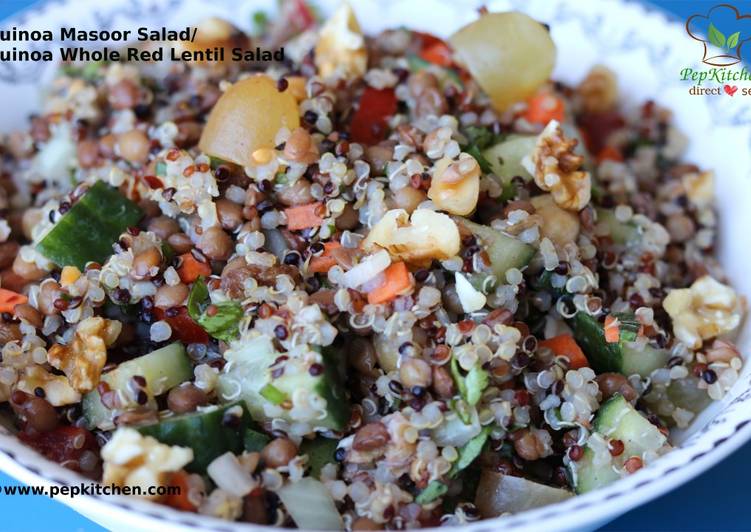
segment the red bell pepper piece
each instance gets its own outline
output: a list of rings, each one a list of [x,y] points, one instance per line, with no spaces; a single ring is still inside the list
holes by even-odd
[[[185,344],[196,343],[206,344],[209,340],[209,334],[189,316],[186,306],[178,307],[178,314],[175,316],[167,316],[164,309],[158,308],[154,308],[154,314],[157,319],[166,321],[170,326],[172,330],[172,338],[177,339]]]
[[[93,433],[83,428],[72,426],[60,426],[48,432],[36,433],[28,433],[22,430],[18,435],[19,439],[50,460],[76,471],[81,472],[78,461],[86,450],[98,452],[98,444]],[[79,436],[83,436],[83,444],[77,448],[74,442],[78,443]]]
[[[368,86],[361,96],[359,107],[352,120],[350,127],[351,138],[356,142],[368,145],[375,144],[386,137],[387,129],[387,119],[396,113],[397,107],[397,99],[393,89],[375,89]]]

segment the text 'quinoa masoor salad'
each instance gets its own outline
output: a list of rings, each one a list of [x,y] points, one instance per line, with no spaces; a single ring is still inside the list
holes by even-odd
[[[47,92],[43,109],[26,130],[7,136],[2,143],[0,287],[0,395],[21,440],[56,462],[109,485],[180,487],[180,493],[153,499],[178,509],[238,521],[313,529],[396,529],[459,524],[556,502],[631,475],[670,450],[670,428],[687,426],[710,401],[721,399],[737,379],[743,362],[732,340],[745,311],[745,300],[729,287],[712,253],[717,229],[712,174],[679,160],[685,140],[670,124],[670,113],[650,101],[628,113],[620,108],[616,80],[609,69],[597,66],[574,88],[549,81],[556,50],[546,27],[519,12],[486,13],[447,40],[402,28],[365,38],[348,4],[321,25],[301,0],[282,2],[280,17],[252,37],[214,18],[199,28],[200,46],[230,46],[237,41],[286,50],[284,63],[66,64]]]

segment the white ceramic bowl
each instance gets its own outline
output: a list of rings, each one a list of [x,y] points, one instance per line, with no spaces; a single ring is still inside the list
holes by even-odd
[[[626,102],[634,103],[651,98],[674,109],[678,124],[691,140],[686,159],[716,171],[721,233],[720,258],[736,288],[743,294],[751,294],[751,277],[747,274],[750,257],[743,232],[751,226],[751,211],[747,204],[751,187],[751,107],[738,92],[734,97],[689,96],[687,83],[679,81],[679,71],[686,67],[697,67],[702,57],[702,44],[688,37],[682,23],[642,4],[616,0],[502,0],[486,2],[491,10],[520,9],[551,25],[559,53],[555,78],[574,83],[595,63],[604,63],[616,71]],[[508,517],[472,523],[466,531],[590,529],[672,489],[709,468],[751,438],[751,384],[747,367],[733,390],[722,402],[712,406],[687,430],[674,434],[679,447],[652,465],[604,489],[554,505]],[[244,27],[250,24],[252,12],[273,6],[273,0],[228,0],[209,3],[198,0],[52,0],[20,14],[5,25],[38,29],[66,26],[91,29],[175,26],[196,22],[208,14],[221,15]],[[182,512],[131,497],[83,497],[59,500],[111,530],[172,530],[197,528],[213,530],[258,529],[263,527],[233,523]],[[474,18],[478,1],[424,0],[398,1],[352,0],[362,24],[369,33],[400,24],[445,36]],[[51,65],[25,65],[1,64],[0,69],[0,100],[5,101],[3,131],[21,125],[27,114],[35,108],[40,87],[53,71]],[[0,431],[0,469],[27,484],[79,484],[83,478],[42,458],[6,432]],[[744,352],[751,352],[748,333],[742,333],[739,344]],[[333,8],[334,0],[316,1],[326,12]]]

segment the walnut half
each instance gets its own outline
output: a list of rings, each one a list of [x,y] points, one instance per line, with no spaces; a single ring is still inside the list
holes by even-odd
[[[113,344],[122,330],[122,324],[116,320],[109,320],[98,317],[90,317],[80,322],[77,327],[72,342],[68,345],[54,344],[48,352],[48,362],[54,367],[63,371],[66,375],[72,387],[79,392],[88,392],[94,389],[98,383],[103,368],[106,362],[107,347]]]
[[[580,170],[584,157],[573,152],[579,140],[564,137],[561,125],[553,119],[545,128],[538,138],[534,151],[530,157],[523,159],[522,163],[529,172],[534,176],[535,182],[541,189],[551,193],[556,204],[566,210],[579,211],[589,203],[591,195],[591,178],[588,172]]]

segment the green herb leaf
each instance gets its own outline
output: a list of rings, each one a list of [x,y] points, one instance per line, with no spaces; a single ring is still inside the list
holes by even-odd
[[[473,156],[478,163],[483,173],[492,173],[492,168],[489,162],[482,154],[481,150],[478,146],[474,145],[468,145],[463,148],[463,151]]]
[[[253,13],[252,18],[252,25],[251,36],[257,36],[262,35],[266,30],[269,23],[269,18],[266,12],[260,10]]]
[[[489,377],[487,372],[478,365],[475,365],[469,372],[466,377],[463,374],[457,360],[454,356],[451,361],[451,372],[460,394],[468,404],[472,406],[476,405],[481,397],[482,393],[487,386]]]
[[[479,364],[476,364],[470,371],[467,376],[465,381],[466,385],[466,399],[469,404],[473,406],[478,403],[482,395],[482,393],[488,384],[489,378],[488,372],[481,368]]]
[[[416,504],[427,504],[444,495],[448,490],[448,486],[434,479],[415,499]]]
[[[708,37],[710,42],[716,46],[720,47],[724,47],[726,43],[726,39],[723,33],[718,30],[711,22],[708,29]]]
[[[205,330],[211,336],[219,340],[230,341],[238,335],[238,324],[243,315],[243,308],[238,302],[230,301],[214,304],[215,309],[210,316],[206,310],[210,303],[208,288],[201,277],[194,282],[189,295],[187,307],[189,316]]]
[[[467,388],[464,376],[462,374],[457,359],[454,357],[452,357],[451,364],[451,373],[457,387],[462,397],[466,398],[467,392]]]
[[[267,384],[259,391],[260,395],[275,405],[279,405],[287,399],[287,395],[276,387],[269,383]]]
[[[735,32],[728,37],[726,43],[727,48],[730,49],[734,48],[738,45],[740,34],[740,32]]]
[[[450,478],[454,478],[463,470],[470,466],[480,454],[489,437],[490,431],[490,427],[484,427],[481,433],[470,440],[460,448],[458,460],[454,463],[449,475]]]
[[[166,162],[162,161],[158,161],[155,166],[155,170],[156,176],[161,177],[166,176],[166,171],[167,167]]]
[[[452,400],[450,403],[450,407],[457,415],[464,425],[468,425],[472,424],[472,417],[473,411],[465,401],[460,399],[458,400]]]

